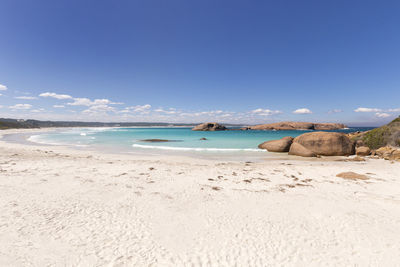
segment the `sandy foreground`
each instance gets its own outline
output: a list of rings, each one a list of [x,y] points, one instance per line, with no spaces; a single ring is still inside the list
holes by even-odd
[[[16,144],[0,141],[0,266],[400,266],[400,163],[374,159],[365,162],[314,160],[275,160],[253,163],[208,160],[185,157],[154,157],[106,154],[73,150],[65,147]],[[348,171],[366,175],[369,180],[351,180],[335,177],[339,173]]]

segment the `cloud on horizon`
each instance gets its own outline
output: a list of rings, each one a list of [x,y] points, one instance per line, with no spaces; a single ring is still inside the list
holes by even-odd
[[[298,109],[292,112],[294,114],[312,114],[312,111],[307,108],[301,108],[299,109]]]
[[[376,108],[368,108],[360,107],[356,109],[355,108],[354,112],[380,112],[383,110]]]
[[[42,93],[38,96],[43,97],[48,97],[58,99],[60,100],[65,99],[72,99],[72,96],[64,94],[60,94],[49,92],[44,92],[46,93]]]
[[[28,104],[15,104],[15,105],[8,107],[11,109],[20,110],[24,110],[31,109],[32,107],[32,105]]]
[[[269,116],[278,114],[282,114],[283,112],[278,110],[274,110],[258,108],[259,109],[252,110],[251,113],[256,114],[262,116]]]
[[[386,118],[391,116],[393,115],[386,113],[382,113],[378,112],[374,114],[377,116],[375,117],[382,118]]]
[[[6,91],[8,89],[7,86],[6,86],[2,84],[0,84],[0,91]]]
[[[31,96],[18,96],[13,98],[17,99],[28,100],[33,100],[37,99],[37,97]]]

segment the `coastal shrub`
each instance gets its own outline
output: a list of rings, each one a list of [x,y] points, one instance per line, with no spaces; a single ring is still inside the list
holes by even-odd
[[[389,127],[385,126],[378,128],[372,130],[368,132],[363,136],[363,140],[368,147],[372,149],[377,149],[383,146],[387,145],[387,139],[390,135],[390,131]]]
[[[393,120],[390,124],[394,123],[398,123],[396,122],[400,123],[400,115],[399,117]]]

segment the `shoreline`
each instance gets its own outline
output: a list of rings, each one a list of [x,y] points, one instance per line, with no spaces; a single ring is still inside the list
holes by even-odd
[[[114,155],[126,155],[132,157],[137,157],[137,156],[149,158],[158,157],[167,158],[182,158],[180,159],[190,158],[214,161],[250,162],[259,162],[279,160],[310,161],[333,161],[350,159],[355,156],[333,156],[317,158],[311,157],[303,157],[291,155],[284,153],[269,152],[264,150],[256,151],[247,151],[244,149],[232,149],[232,152],[228,149],[204,150],[201,149],[197,150],[191,148],[188,150],[178,148],[166,150],[154,147],[153,149],[143,149],[136,151],[110,149],[110,147],[98,146],[75,145],[73,144],[69,145],[59,144],[44,143],[28,140],[35,133],[41,133],[52,132],[71,129],[78,129],[119,128],[121,127],[49,127],[51,128],[29,129],[9,129],[0,131],[0,141],[4,142],[31,146],[48,147],[48,149],[56,149],[78,151],[103,154]],[[147,145],[132,145],[135,147],[144,147]],[[9,135],[14,138],[8,139]]]
[[[260,162],[247,162],[172,156],[146,156],[102,153],[61,147],[8,143],[0,138],[0,266],[50,265],[113,266],[125,265],[148,266],[219,265],[264,266],[268,265],[303,266],[396,265],[400,260],[399,228],[400,214],[400,164],[380,159],[368,159],[364,162],[296,158],[267,160]],[[350,171],[367,176],[366,180],[339,178],[337,174]]]

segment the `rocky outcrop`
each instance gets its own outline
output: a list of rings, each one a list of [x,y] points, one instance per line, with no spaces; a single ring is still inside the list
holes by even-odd
[[[299,143],[292,143],[292,144],[289,151],[289,155],[293,155],[307,157],[316,157],[317,155],[312,151],[308,149]]]
[[[205,123],[198,125],[191,129],[194,131],[221,131],[226,130],[228,129],[224,126],[217,123]]]
[[[292,137],[285,137],[279,140],[275,140],[267,141],[259,145],[258,148],[267,150],[270,152],[289,152],[289,150],[294,138]]]
[[[319,123],[299,122],[277,122],[279,123],[275,123],[265,124],[246,127],[249,129],[254,130],[333,130],[346,128],[346,125],[342,124],[334,123]]]
[[[400,147],[400,117],[387,124],[383,126],[369,131],[351,135],[351,138],[356,141],[361,140],[371,149],[377,149],[381,147],[389,146],[396,147]]]
[[[297,155],[295,151],[299,151],[303,154],[305,154],[303,149],[296,145],[292,150],[292,148],[295,144],[299,144],[306,149],[310,151],[316,155],[327,156],[346,156],[354,154],[354,143],[346,134],[334,132],[309,132],[301,135],[295,138],[291,147],[289,153],[293,155]]]
[[[366,156],[370,155],[371,151],[369,148],[370,147],[362,146],[358,146],[360,147],[356,147],[356,155],[359,156]]]
[[[314,130],[334,130],[347,128],[347,126],[343,124],[337,123],[315,123],[314,126]]]
[[[400,149],[398,148],[387,146],[386,147],[382,147],[376,150],[375,153],[378,157],[388,160],[395,160],[400,161]]]

